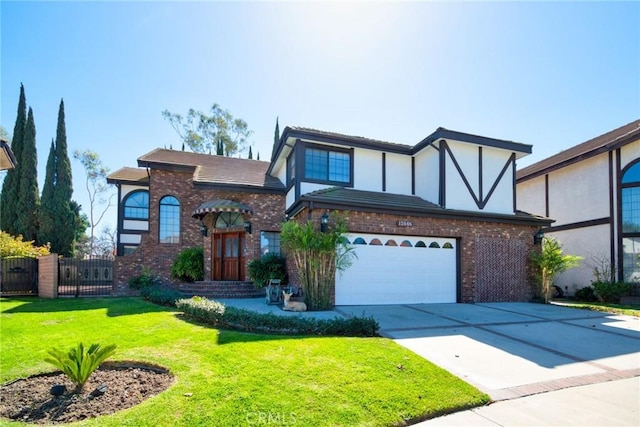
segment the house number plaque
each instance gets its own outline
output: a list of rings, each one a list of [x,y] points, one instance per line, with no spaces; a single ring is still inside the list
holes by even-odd
[[[412,227],[413,225],[414,224],[410,221],[406,220],[398,220],[396,224],[400,227]]]

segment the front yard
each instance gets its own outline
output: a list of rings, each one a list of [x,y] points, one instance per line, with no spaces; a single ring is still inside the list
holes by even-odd
[[[151,304],[139,298],[68,299],[48,300],[34,298],[0,299],[1,352],[0,357],[0,382],[4,383],[11,380],[53,370],[51,366],[43,361],[49,348],[55,346],[66,350],[81,341],[85,343],[118,344],[117,353],[109,360],[132,360],[153,363],[169,368],[177,380],[168,390],[130,409],[77,424],[91,426],[189,426],[200,425],[231,426],[267,424],[316,426],[331,425],[394,425],[488,402],[489,397],[461,380],[385,338],[291,337],[243,333],[216,329],[188,321],[176,310]]]

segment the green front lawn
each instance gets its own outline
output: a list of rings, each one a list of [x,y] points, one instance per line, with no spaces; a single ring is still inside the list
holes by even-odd
[[[566,306],[574,308],[584,309],[598,311],[615,314],[619,314],[640,317],[640,305],[628,305],[597,302],[588,302],[565,299],[555,299],[551,302],[554,304]]]
[[[138,298],[70,299],[47,300],[35,298],[0,299],[1,350],[0,355],[0,383],[53,369],[43,361],[47,350],[53,346],[67,349],[81,341],[85,343],[118,344],[118,350],[110,360],[138,360],[166,366],[175,375],[176,381],[171,388],[133,408],[108,416],[84,422],[79,425],[102,426],[192,426],[201,425],[230,426],[253,425],[272,420],[271,424],[316,426],[329,425],[395,425],[407,420],[426,417],[486,403],[490,397],[386,338],[292,337],[263,335],[220,330],[187,321],[176,310],[151,304]]]

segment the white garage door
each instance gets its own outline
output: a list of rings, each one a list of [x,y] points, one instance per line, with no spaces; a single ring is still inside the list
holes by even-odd
[[[348,269],[336,274],[335,300],[337,305],[411,304],[424,303],[455,303],[457,285],[456,252],[456,240],[452,239],[409,236],[366,234],[347,234],[347,238],[355,250],[357,257]]]

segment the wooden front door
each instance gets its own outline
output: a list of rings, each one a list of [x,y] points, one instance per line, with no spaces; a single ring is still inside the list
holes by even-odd
[[[244,255],[245,237],[245,232],[232,232],[228,233],[215,233],[212,240],[213,266],[213,280],[245,280],[245,259]]]

